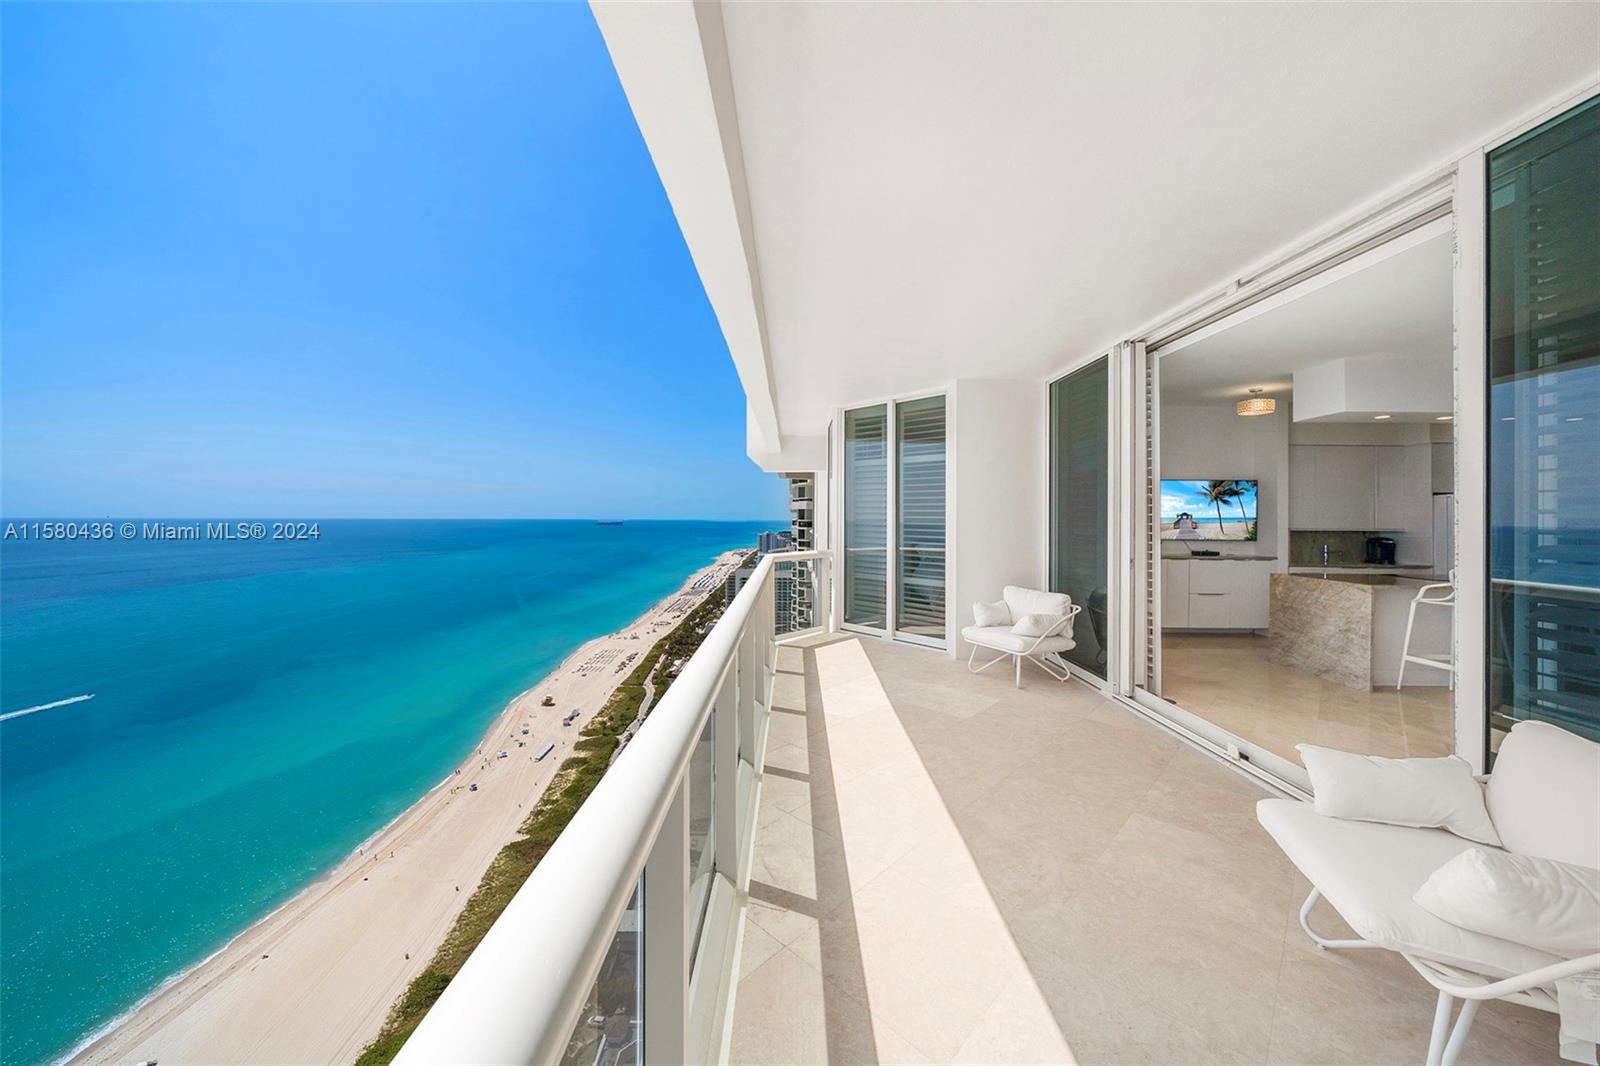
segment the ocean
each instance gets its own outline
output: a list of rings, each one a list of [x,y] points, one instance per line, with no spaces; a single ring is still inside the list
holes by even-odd
[[[9,1065],[57,1059],[175,975],[197,963],[326,871],[442,779],[469,752],[506,701],[538,681],[582,642],[624,626],[722,551],[749,545],[776,522],[320,521],[318,541],[7,541],[0,545],[0,714],[93,695],[0,722],[0,1056]]]

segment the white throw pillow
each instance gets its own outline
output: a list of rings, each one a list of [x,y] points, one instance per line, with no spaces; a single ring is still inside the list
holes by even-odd
[[[1041,637],[1048,633],[1062,622],[1062,614],[1031,613],[1017,620],[1010,631],[1016,635],[1026,637]]]
[[[1501,841],[1487,812],[1482,785],[1474,778],[1469,763],[1456,756],[1437,758],[1386,758],[1353,753],[1301,743],[1296,747],[1311,779],[1316,813],[1324,816],[1420,828],[1439,827],[1472,841],[1499,846]]]
[[[975,602],[973,606],[974,620],[975,625],[979,627],[987,627],[1006,626],[1012,624],[1012,619],[1009,608],[1003,600],[995,603]]]
[[[1456,926],[1569,958],[1600,951],[1600,870],[1533,856],[1472,848],[1452,858],[1436,870],[1412,898],[1423,909]]]

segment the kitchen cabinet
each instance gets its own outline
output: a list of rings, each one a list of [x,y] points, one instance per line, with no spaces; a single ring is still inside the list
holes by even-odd
[[[1187,628],[1189,624],[1189,586],[1190,560],[1162,559],[1163,576],[1161,618],[1163,628]]]
[[[1315,450],[1314,487],[1319,525],[1311,528],[1360,531],[1376,529],[1375,512],[1377,477],[1375,448],[1366,446],[1316,446]]]
[[[1269,624],[1269,582],[1274,563],[1264,560],[1228,560],[1224,558],[1199,560],[1163,559],[1162,622],[1165,628],[1222,629],[1266,629]]]
[[[1289,449],[1289,524],[1291,529],[1342,531],[1398,531],[1427,529],[1431,523],[1432,455],[1428,445],[1292,445]]]

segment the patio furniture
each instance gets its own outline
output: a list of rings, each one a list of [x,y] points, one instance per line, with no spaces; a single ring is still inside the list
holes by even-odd
[[[1600,968],[1600,953],[1569,957],[1451,924],[1420,906],[1412,898],[1439,867],[1470,848],[1534,856],[1591,868],[1600,867],[1600,745],[1541,721],[1518,722],[1505,740],[1484,791],[1487,809],[1504,849],[1477,843],[1444,830],[1340,819],[1317,814],[1310,803],[1279,799],[1262,800],[1257,806],[1258,820],[1313,886],[1300,912],[1301,925],[1320,949],[1384,948],[1399,953],[1439,993],[1427,1061],[1430,1066],[1449,1066],[1457,1061],[1481,1001],[1502,999],[1556,1012],[1555,981]],[[1326,939],[1310,927],[1309,915],[1318,898],[1326,898],[1360,939]],[[1458,998],[1463,1003],[1452,1028],[1451,1016]]]
[[[1009,585],[1003,589],[1001,602],[993,604],[978,604],[974,606],[975,624],[964,628],[960,634],[973,647],[969,655],[969,672],[978,673],[1010,656],[1015,662],[1015,685],[1020,688],[1023,661],[1027,659],[1058,681],[1069,680],[1070,674],[1062,663],[1058,669],[1047,662],[1046,657],[1074,648],[1072,625],[1082,606],[1073,604],[1067,594]],[[973,666],[978,647],[999,653],[983,665]]]
[[[1407,663],[1414,663],[1440,669],[1450,675],[1450,689],[1454,689],[1454,677],[1453,648],[1447,648],[1443,654],[1414,654],[1410,648],[1418,606],[1440,608],[1450,612],[1453,626],[1455,603],[1455,570],[1450,570],[1447,582],[1427,584],[1419,588],[1409,607],[1406,629],[1396,689],[1401,689]]]

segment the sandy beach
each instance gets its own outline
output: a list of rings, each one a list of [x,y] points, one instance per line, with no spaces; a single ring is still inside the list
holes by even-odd
[[[472,756],[355,853],[205,961],[151,997],[70,1060],[75,1063],[349,1063],[377,1033],[395,1000],[427,963],[497,852],[510,840],[589,721],[651,643],[724,582],[745,552],[726,552],[628,627],[579,647],[552,674],[511,701],[493,722]],[[556,748],[542,761],[533,756],[550,741]],[[560,719],[574,709],[581,709],[577,720],[565,727]],[[547,693],[555,705],[540,706]]]

